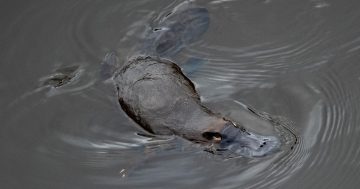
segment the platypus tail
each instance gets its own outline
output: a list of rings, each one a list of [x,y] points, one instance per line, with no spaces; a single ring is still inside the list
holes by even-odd
[[[186,1],[177,6],[158,23],[157,26],[148,31],[137,53],[143,56],[149,56],[174,60],[174,57],[187,46],[195,42],[206,32],[209,27],[210,18],[209,17],[209,13],[207,9],[196,5],[190,1]],[[120,67],[118,60],[117,53],[114,51],[107,53],[102,62],[101,70],[100,74],[103,81],[105,81],[113,76],[114,72]],[[186,70],[191,70],[188,72],[192,72],[204,62],[199,59],[191,59],[187,65]]]
[[[147,34],[141,48],[140,49],[140,53],[144,55],[157,56],[163,58],[167,58],[172,59],[181,51],[187,46],[195,42],[206,32],[209,27],[210,19],[208,10],[205,8],[196,6],[192,2],[186,1],[176,7],[159,22],[156,27],[152,28]]]

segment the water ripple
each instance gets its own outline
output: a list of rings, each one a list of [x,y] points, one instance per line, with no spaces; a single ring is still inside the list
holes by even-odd
[[[318,0],[296,1],[233,1],[229,0],[195,1],[209,8],[211,20],[210,28],[202,38],[174,58],[180,64],[194,57],[198,64],[192,68],[189,77],[194,81],[204,103],[209,104],[226,99],[232,102],[214,105],[214,109],[222,107],[221,113],[232,116],[240,111],[235,102],[251,105],[257,109],[287,118],[282,119],[299,138],[293,149],[273,156],[255,159],[242,158],[226,160],[220,159],[203,151],[201,147],[174,136],[162,138],[139,135],[143,131],[120,110],[113,87],[98,81],[99,66],[104,55],[111,50],[118,51],[120,65],[137,49],[147,31],[151,29],[181,1],[158,1],[140,0],[136,1],[80,1],[38,2],[16,5],[11,17],[4,17],[1,21],[12,20],[4,25],[0,39],[4,47],[0,54],[2,58],[0,87],[2,92],[1,127],[0,138],[3,152],[1,158],[3,177],[14,186],[27,186],[33,188],[50,188],[57,184],[62,188],[83,188],[92,184],[102,188],[173,188],[356,188],[358,184],[360,150],[358,144],[360,131],[359,74],[358,54],[360,47],[359,26],[354,24],[360,17],[355,0],[349,2]],[[70,65],[80,66],[74,78],[60,87],[42,86],[43,82],[53,75],[54,70]]]

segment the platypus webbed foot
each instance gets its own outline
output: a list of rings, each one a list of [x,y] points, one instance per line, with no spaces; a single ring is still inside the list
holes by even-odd
[[[227,157],[235,157],[239,156],[248,157],[258,157],[265,156],[269,154],[273,153],[280,149],[281,143],[280,139],[275,136],[265,136],[248,131],[244,128],[238,126],[231,122],[227,122],[223,128],[218,132],[204,132],[203,137],[214,142],[210,150],[206,150],[214,154],[223,155]]]

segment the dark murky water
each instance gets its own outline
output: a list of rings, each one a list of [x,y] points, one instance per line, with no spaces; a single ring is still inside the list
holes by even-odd
[[[229,107],[225,114],[234,113],[239,106],[238,102],[244,103],[271,114],[284,116],[293,122],[301,142],[287,155],[253,159],[240,158],[224,161],[177,137],[159,138],[149,138],[137,135],[140,130],[122,111],[116,100],[116,95],[112,85],[101,81],[99,77],[100,63],[107,52],[114,50],[119,53],[120,62],[124,62],[147,30],[182,1],[151,0],[123,1],[13,1],[3,2],[0,13],[0,74],[0,144],[1,148],[0,165],[0,188],[22,188],[216,188],[358,188],[360,184],[360,125],[360,62],[360,2],[353,0],[249,0],[233,1],[229,0],[197,1],[196,3],[207,8],[211,18],[210,28],[202,38],[177,56],[177,61],[198,60],[198,66],[187,73],[195,83],[204,102],[218,108]],[[44,87],[43,83],[54,85],[64,85],[56,88]],[[74,79],[67,78],[60,74],[71,72]],[[54,78],[50,82],[45,78]]]

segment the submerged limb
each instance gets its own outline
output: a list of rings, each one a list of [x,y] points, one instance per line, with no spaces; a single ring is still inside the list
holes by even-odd
[[[102,80],[105,80],[111,78],[116,70],[119,68],[118,61],[118,57],[116,52],[114,51],[110,51],[112,52],[107,53],[104,58],[101,64],[100,76]]]
[[[71,66],[57,69],[52,75],[42,78],[42,85],[45,86],[51,86],[56,88],[67,84],[73,80],[76,76],[78,72],[79,68],[79,66],[75,65],[73,66]]]
[[[183,71],[186,75],[190,75],[199,70],[203,65],[207,63],[207,60],[195,57],[191,57],[184,63],[180,66],[183,70]]]

